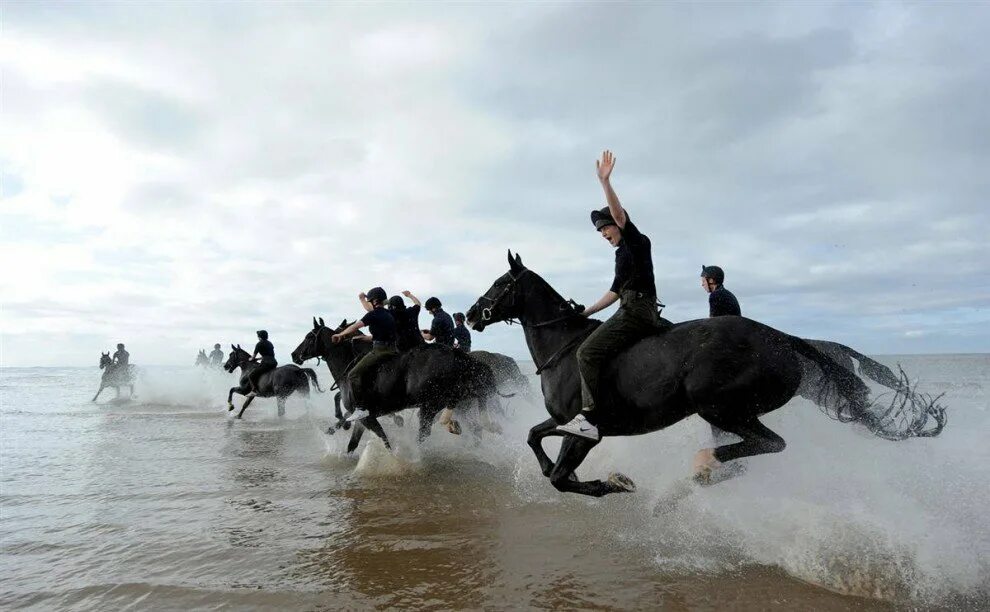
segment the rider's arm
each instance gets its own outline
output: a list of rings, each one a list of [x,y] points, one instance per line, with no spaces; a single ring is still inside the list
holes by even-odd
[[[366,297],[366,294],[362,292],[357,296],[362,306],[366,311],[371,312],[373,309],[373,307]]]
[[[617,225],[620,229],[624,229],[627,221],[625,211],[610,183],[610,176],[615,164],[615,158],[611,152],[607,150],[603,152],[601,160],[596,160],[596,168],[598,177],[605,193],[607,203],[611,214]]]
[[[343,339],[352,334],[365,325],[364,321],[358,320],[353,323],[349,326],[340,332],[334,335],[333,337],[339,339],[337,340]]]
[[[416,305],[422,307],[421,301],[414,295],[409,291],[407,290],[402,292],[403,295],[411,300],[415,306]]]
[[[581,314],[587,317],[607,308],[619,300],[620,295],[610,290],[609,290],[594,304],[584,310]]]

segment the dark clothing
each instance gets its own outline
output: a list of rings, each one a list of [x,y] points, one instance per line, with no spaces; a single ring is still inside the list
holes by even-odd
[[[657,333],[661,326],[654,296],[647,296],[635,291],[627,290],[621,294],[621,306],[617,312],[593,331],[579,346],[576,354],[581,381],[582,407],[586,414],[595,408],[601,369],[605,360],[615,355],[644,337]]]
[[[620,294],[624,291],[630,290],[655,298],[657,293],[655,284],[650,239],[638,231],[638,229],[627,216],[625,227],[621,229],[622,239],[615,253],[615,276],[610,290],[615,293]]]
[[[216,366],[220,366],[223,361],[224,353],[219,349],[215,349],[209,355],[212,365]]]
[[[431,325],[430,332],[437,344],[449,346],[453,346],[454,338],[454,323],[452,317],[440,308],[434,311],[434,317]]]
[[[456,325],[453,334],[454,338],[457,342],[457,348],[466,352],[470,352],[471,348],[471,333],[465,325]]]
[[[113,356],[113,362],[120,366],[127,366],[129,362],[129,354],[126,350],[118,349]]]
[[[392,345],[396,343],[397,332],[396,321],[392,314],[383,307],[377,307],[364,315],[361,320],[364,324],[368,326],[374,342],[382,343]]]
[[[405,351],[425,343],[420,330],[418,320],[421,308],[418,304],[413,306],[399,310],[394,310],[390,311],[395,319],[397,328],[397,347],[400,352]]]
[[[350,408],[352,411],[361,408],[366,408],[363,403],[365,395],[363,391],[363,380],[369,371],[383,361],[398,354],[396,350],[390,346],[375,345],[372,350],[361,358],[347,374],[347,379],[350,388],[351,404]]]
[[[732,293],[723,286],[720,286],[709,294],[710,317],[726,316],[729,315],[741,316],[741,309],[737,299]]]
[[[272,356],[270,361],[266,361],[264,357],[259,365],[248,374],[248,379],[251,390],[257,393],[260,393],[259,384],[260,376],[277,368],[277,363]]]
[[[255,354],[261,356],[261,364],[276,364],[274,348],[273,344],[268,340],[263,339],[258,342],[254,350]]]

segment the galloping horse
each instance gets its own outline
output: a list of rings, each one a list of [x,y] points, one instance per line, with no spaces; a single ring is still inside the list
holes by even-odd
[[[114,387],[116,391],[116,397],[120,398],[120,387],[124,386],[128,386],[130,390],[130,396],[134,397],[134,367],[130,365],[122,366],[114,364],[109,352],[101,354],[99,366],[103,372],[99,389],[91,401],[95,402],[102,390],[108,387]]]
[[[198,354],[194,365],[198,367],[203,367],[205,368],[210,366],[210,362],[205,350],[201,349]]]
[[[420,422],[419,437],[421,441],[428,435],[436,415],[443,409],[476,398],[484,419],[497,393],[494,376],[490,367],[469,357],[468,353],[437,345],[423,345],[399,354],[368,375],[366,395],[371,416],[360,421],[362,425],[380,437],[386,446],[390,448],[388,439],[377,418],[415,406],[420,406]],[[335,331],[313,318],[313,328],[292,353],[293,362],[300,364],[310,358],[323,358],[344,395],[349,399],[351,393],[346,374],[359,356],[352,342],[332,343],[331,337],[348,326],[346,319]],[[354,452],[363,434],[362,428],[354,428],[347,452]]]
[[[310,390],[308,382],[312,381],[318,392],[322,393],[314,370],[310,368],[302,368],[292,364],[278,367],[261,375],[257,383],[258,397],[276,397],[279,417],[285,415],[285,399],[294,392],[298,392],[308,397]],[[246,396],[251,390],[247,375],[258,366],[249,353],[238,345],[231,344],[232,350],[223,368],[231,374],[238,368],[242,368],[239,386],[231,388],[228,394],[228,411],[234,410],[232,396],[235,392]],[[242,406],[236,418],[240,419],[254,398],[249,396]]]
[[[879,410],[868,399],[869,389],[855,374],[804,341],[747,318],[730,316],[683,322],[634,344],[604,366],[600,402],[596,410],[598,428],[602,436],[638,435],[663,429],[693,414],[742,438],[741,442],[700,450],[696,456],[696,477],[705,482],[718,465],[743,457],[783,451],[786,442],[757,418],[784,405],[800,391],[836,420],[861,422],[877,435],[889,439],[938,435],[945,423],[945,409],[933,398],[919,394],[907,384],[899,386],[889,409]],[[551,418],[531,429],[528,439],[544,474],[559,491],[595,496],[635,490],[631,479],[614,473],[605,481],[580,482],[573,473],[599,441],[564,434],[555,428],[580,412],[580,388],[575,349],[600,322],[583,317],[575,307],[509,252],[509,268],[467,312],[468,323],[479,332],[494,322],[516,320],[522,324],[530,352],[542,375],[542,390]],[[551,461],[542,447],[543,437],[564,436],[557,461]],[[930,417],[936,422],[933,428],[926,427]]]

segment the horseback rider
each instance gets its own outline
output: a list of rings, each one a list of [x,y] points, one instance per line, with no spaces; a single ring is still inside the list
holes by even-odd
[[[218,343],[214,345],[214,350],[210,353],[209,358],[213,367],[220,367],[223,361],[224,355],[223,351],[221,349],[221,345]]]
[[[112,357],[112,364],[116,366],[117,368],[126,369],[129,363],[129,352],[126,351],[124,343],[118,343],[116,346],[117,350]]]
[[[435,341],[436,344],[453,347],[454,341],[454,325],[452,317],[442,309],[441,301],[435,297],[431,297],[426,301],[425,306],[428,312],[434,316],[429,330],[423,330],[422,335],[428,341]]]
[[[273,344],[268,339],[269,336],[267,330],[260,330],[256,332],[259,339],[252,355],[252,361],[260,355],[261,359],[259,365],[250,372],[248,376],[248,382],[251,390],[246,397],[251,398],[256,397],[260,390],[258,386],[261,376],[265,373],[273,370],[278,366],[275,356]]]
[[[387,301],[387,293],[380,287],[374,287],[365,294],[358,295],[362,304],[371,307],[363,317],[332,337],[332,342],[338,343],[366,325],[370,328],[371,336],[360,336],[362,340],[371,341],[373,348],[356,363],[347,375],[350,391],[352,413],[347,420],[355,421],[369,417],[371,413],[363,406],[362,379],[365,373],[384,360],[398,354],[396,347],[397,329],[395,317],[384,307]]]
[[[471,333],[465,325],[465,314],[458,312],[452,316],[456,326],[453,332],[455,343],[454,347],[467,353],[471,351]]]
[[[591,212],[591,222],[612,247],[616,247],[614,280],[609,290],[594,304],[581,312],[585,316],[590,316],[620,301],[620,307],[616,313],[593,331],[576,350],[581,382],[582,411],[566,424],[556,427],[561,431],[594,440],[600,439],[596,424],[595,403],[599,387],[600,369],[605,361],[642,338],[656,333],[660,326],[659,314],[656,307],[657,293],[654,278],[650,239],[633,224],[610,183],[610,176],[615,164],[615,157],[607,149],[596,163],[598,178],[603,188],[608,206]]]
[[[741,309],[738,301],[734,295],[724,287],[724,272],[719,266],[702,266],[701,274],[701,286],[709,295],[710,317],[729,316],[741,316]]]
[[[421,303],[411,292],[403,290],[402,294],[410,299],[413,303],[412,307],[407,307],[402,297],[396,294],[388,299],[387,308],[394,318],[397,326],[397,350],[402,352],[426,343],[421,333],[418,322],[418,318],[421,311]]]

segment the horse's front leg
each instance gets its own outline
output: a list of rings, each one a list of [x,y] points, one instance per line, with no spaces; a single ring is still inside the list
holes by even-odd
[[[629,478],[621,474],[615,473],[611,474],[607,481],[596,480],[584,482],[578,480],[574,472],[591,450],[600,442],[571,435],[565,435],[561,447],[557,462],[552,469],[550,476],[551,484],[561,492],[572,492],[585,495],[599,497],[612,493],[623,492],[631,492],[635,490],[635,485]]]
[[[541,471],[545,477],[549,477],[554,467],[554,463],[546,453],[542,446],[542,440],[546,437],[556,435],[564,435],[555,428],[559,425],[552,417],[532,428],[529,433],[527,442],[533,451],[540,465]]]
[[[234,406],[232,402],[232,397],[235,392],[241,395],[246,395],[247,391],[242,387],[239,386],[235,387],[231,387],[228,394],[228,411],[234,411]]]
[[[105,389],[105,385],[101,384],[101,385],[91,401],[95,402],[98,397],[102,391],[103,390]]]
[[[419,420],[418,441],[421,445],[430,434],[435,417],[440,411],[440,409],[435,407],[424,406],[419,409]]]

